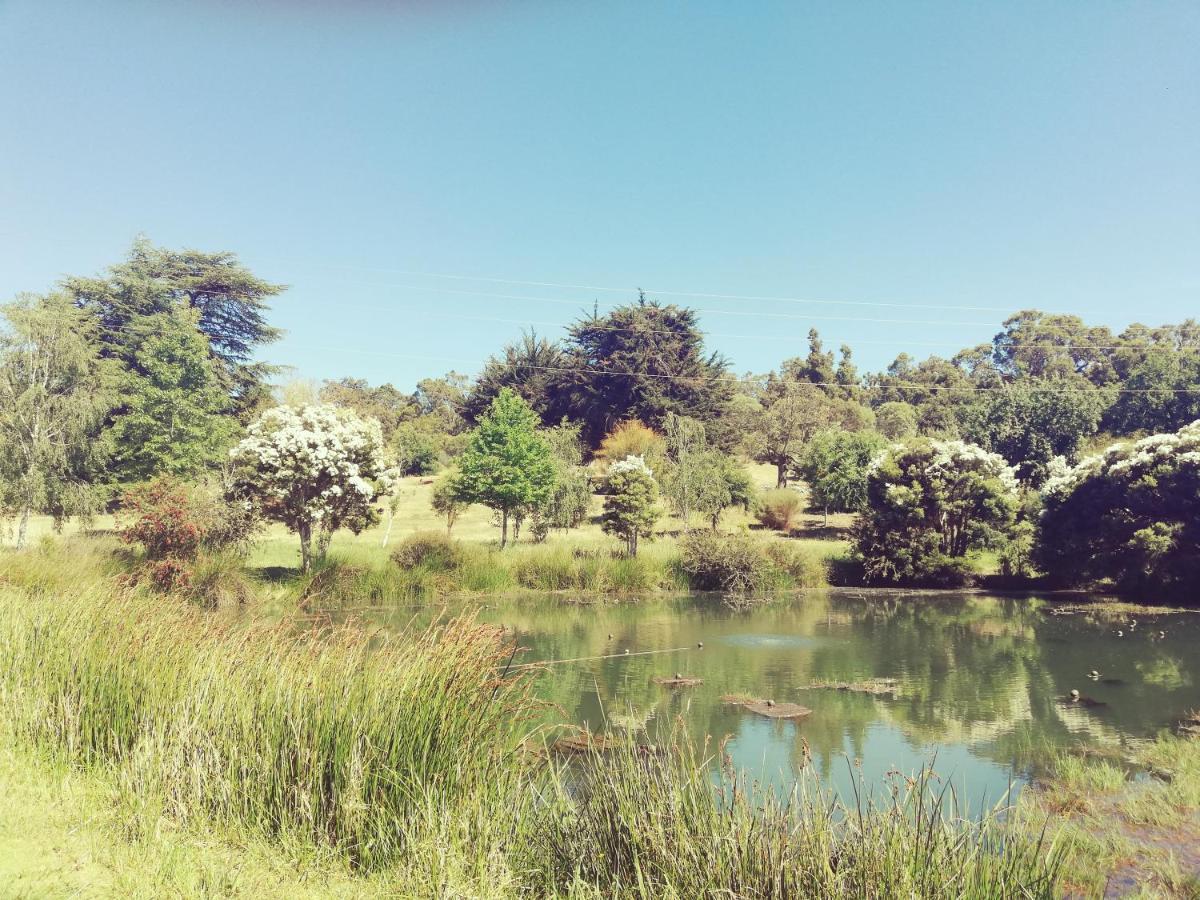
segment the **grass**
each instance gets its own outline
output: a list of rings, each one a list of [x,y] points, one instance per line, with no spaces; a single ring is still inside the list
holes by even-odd
[[[1051,838],[1063,848],[1063,883],[1078,897],[1133,896],[1172,898],[1200,898],[1200,748],[1200,741],[1165,735],[1139,746],[1122,762],[1064,754],[1059,756],[1044,779],[1023,794],[1013,818],[1020,828],[1050,822]],[[1136,772],[1149,773],[1149,777],[1134,778]]]
[[[125,787],[180,820],[235,822],[262,836],[335,849],[362,868],[373,869],[393,863],[408,844],[407,824],[435,790],[440,803],[471,795],[477,802],[500,788],[511,769],[502,762],[531,703],[519,682],[497,678],[507,652],[495,630],[461,621],[392,641],[351,625],[303,632],[288,624],[232,621],[177,601],[92,580],[47,592],[36,579],[34,592],[0,587],[0,705],[13,734],[31,746],[57,749],[72,763],[113,766]]]
[[[129,585],[111,545],[92,540],[0,557],[0,780],[40,823],[29,829],[4,825],[0,845],[16,896],[75,892],[100,896],[227,895],[254,896],[743,897],[1050,897],[1055,889],[1057,850],[985,816],[981,824],[955,814],[925,779],[903,785],[884,804],[842,808],[818,793],[779,797],[729,773],[715,786],[708,760],[680,742],[659,750],[633,748],[559,767],[534,750],[541,742],[525,681],[504,677],[509,650],[495,631],[462,620],[432,631],[368,632],[355,625],[307,630],[262,620],[254,609],[230,615]]]

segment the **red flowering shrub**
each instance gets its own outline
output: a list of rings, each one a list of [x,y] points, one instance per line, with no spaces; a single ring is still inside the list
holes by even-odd
[[[156,561],[149,566],[148,572],[151,583],[158,591],[165,592],[185,589],[190,585],[192,577],[191,568],[181,560],[168,558]]]
[[[149,560],[189,560],[195,557],[209,528],[208,504],[186,485],[166,477],[125,490],[122,500],[122,519],[127,520],[120,533],[123,541],[142,545]]]

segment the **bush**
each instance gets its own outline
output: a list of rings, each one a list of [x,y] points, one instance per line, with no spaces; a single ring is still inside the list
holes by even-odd
[[[604,438],[596,452],[596,458],[608,464],[616,463],[631,456],[643,458],[653,468],[661,468],[662,462],[666,459],[667,447],[665,439],[661,434],[637,420],[627,420],[619,424]]]
[[[680,544],[682,552],[681,564],[693,588],[701,590],[715,590],[738,593],[754,592],[775,586],[779,580],[779,571],[760,542],[745,534],[722,534],[714,532],[692,532],[682,538]]]
[[[392,559],[401,569],[411,569],[419,566],[434,571],[443,572],[458,569],[464,560],[461,547],[447,536],[436,532],[422,532],[405,538],[392,553]]]
[[[868,469],[867,507],[854,527],[856,551],[863,562],[864,580],[951,586],[968,582],[973,574],[967,556],[981,549],[1000,546],[1012,532],[1017,502],[1015,473],[1000,456],[961,441],[921,441],[891,450]]]
[[[791,541],[774,540],[766,542],[765,551],[777,568],[786,574],[793,587],[808,588],[823,587],[829,584],[829,563],[821,552],[811,547],[806,547]]]
[[[777,488],[765,492],[760,496],[756,513],[759,522],[766,527],[783,532],[790,532],[796,525],[804,504],[803,498],[797,491],[785,488]]]
[[[186,562],[176,558],[167,558],[154,561],[148,569],[149,579],[154,588],[162,593],[183,590],[191,584],[192,572]]]
[[[1035,558],[1040,568],[1061,582],[1080,584],[1107,580],[1126,590],[1138,592],[1164,591],[1185,597],[1200,588],[1200,420],[1172,434],[1153,435],[1130,444],[1117,444],[1101,454],[1084,459],[1071,470],[1058,463],[1043,490],[1045,510],[1040,520]]]
[[[146,557],[151,560],[190,559],[194,558],[210,525],[208,510],[192,488],[172,478],[163,477],[145,484],[126,489],[122,495],[120,519],[126,521],[119,533],[126,543],[137,543],[143,547]]]

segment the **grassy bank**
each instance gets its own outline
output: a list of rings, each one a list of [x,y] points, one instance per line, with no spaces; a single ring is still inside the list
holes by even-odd
[[[1056,856],[1036,840],[957,818],[921,783],[903,786],[879,808],[844,810],[814,792],[780,799],[728,774],[716,792],[707,759],[680,745],[653,752],[631,747],[562,767],[533,728],[527,683],[503,675],[510,650],[497,632],[462,620],[439,629],[387,636],[350,626],[312,631],[258,621],[253,613],[229,616],[128,585],[120,566],[95,548],[71,570],[51,551],[0,559],[0,730],[10,748],[0,765],[7,787],[46,809],[45,825],[26,834],[0,830],[9,870],[36,891],[38,878],[82,879],[98,895],[272,894],[260,887],[290,869],[278,884],[293,896],[406,896],[683,897],[1052,896]],[[87,857],[79,872],[49,872],[28,861],[43,855],[51,843],[50,861]]]

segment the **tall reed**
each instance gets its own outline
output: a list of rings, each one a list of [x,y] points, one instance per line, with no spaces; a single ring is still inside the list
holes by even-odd
[[[0,588],[0,697],[8,723],[22,738],[62,750],[74,760],[115,764],[131,791],[154,794],[180,819],[208,816],[243,824],[264,833],[336,848],[369,869],[394,861],[404,848],[409,814],[428,804],[482,803],[500,796],[518,772],[508,757],[531,705],[525,681],[502,676],[509,651],[495,630],[464,620],[397,639],[349,625],[298,630],[287,625],[248,624],[202,611],[165,598],[95,586],[53,596]]]

